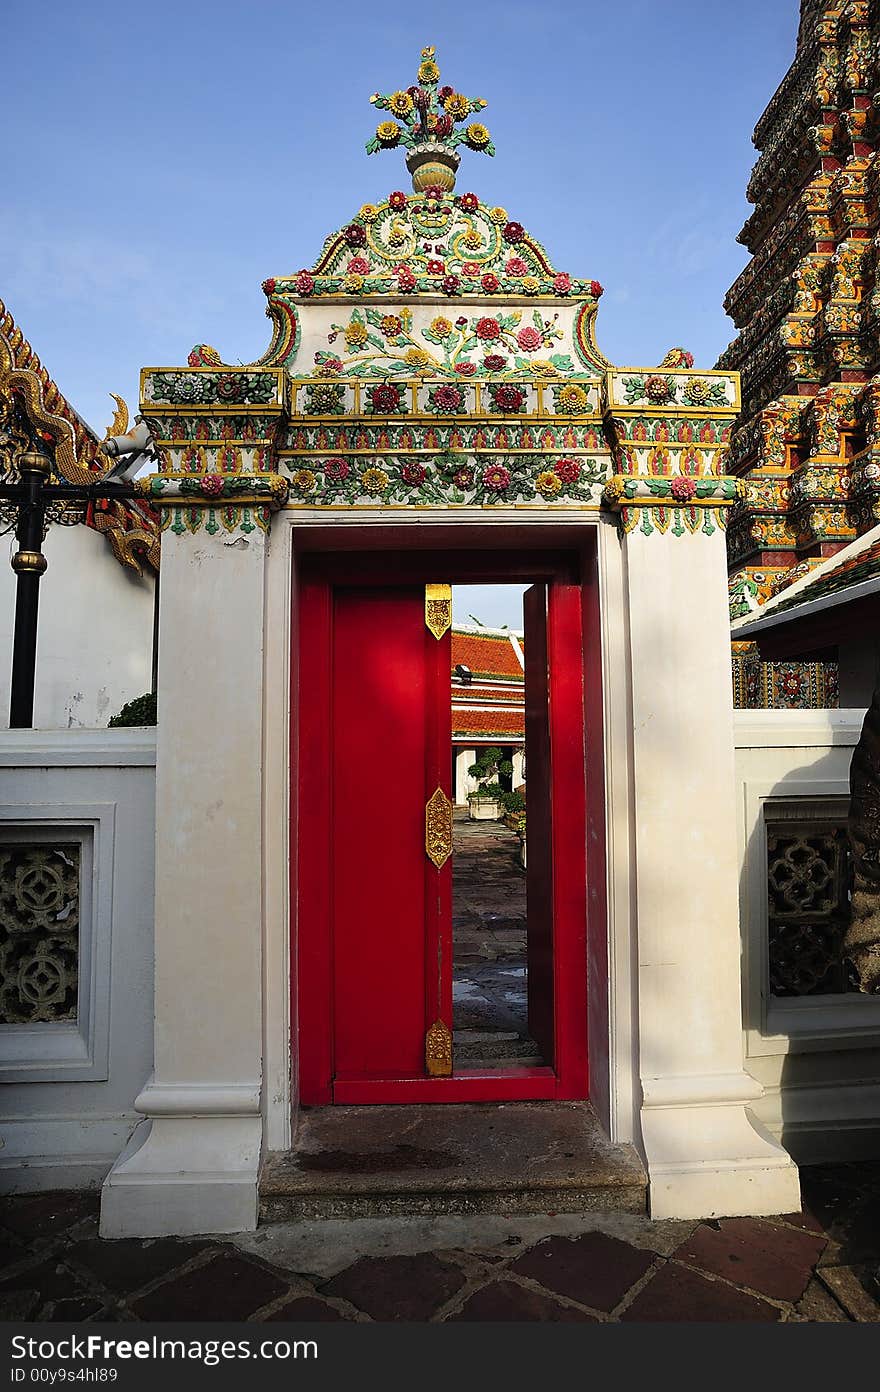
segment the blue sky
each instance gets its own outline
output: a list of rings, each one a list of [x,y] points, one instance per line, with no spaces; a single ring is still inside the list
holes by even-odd
[[[709,367],[733,334],[720,302],[747,257],[734,239],[749,210],[743,193],[755,157],[750,132],[794,55],[798,0],[613,0],[484,1],[452,7],[213,0],[156,0],[151,4],[48,1],[13,7],[4,22],[6,113],[4,199],[0,208],[0,294],[72,405],[101,433],[112,418],[108,391],[118,391],[136,410],[139,367],[183,363],[194,342],[210,342],[227,361],[249,361],[264,351],[269,336],[260,281],[313,263],[325,238],[366,202],[409,184],[399,151],[367,156],[363,147],[377,120],[368,95],[414,82],[420,48],[434,43],[444,82],[488,100],[485,116],[498,150],[494,159],[464,152],[457,186],[503,206],[545,244],[558,268],[603,282],[597,336],[604,353],[619,364],[655,364],[670,346],[681,344]]]

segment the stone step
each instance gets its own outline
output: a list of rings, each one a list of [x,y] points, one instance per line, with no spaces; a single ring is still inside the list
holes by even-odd
[[[634,1147],[610,1143],[587,1102],[546,1102],[375,1106],[344,1106],[301,1109],[293,1150],[267,1156],[260,1182],[260,1223],[402,1215],[618,1212],[646,1212],[646,1175]]]

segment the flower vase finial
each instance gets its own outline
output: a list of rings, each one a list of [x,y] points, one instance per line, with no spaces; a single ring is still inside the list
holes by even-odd
[[[474,150],[491,155],[495,153],[488,129],[480,122],[467,122],[470,115],[483,109],[487,103],[481,98],[468,98],[448,86],[439,86],[440,71],[435,60],[435,48],[422,48],[417,85],[388,94],[374,93],[370,100],[377,108],[390,112],[393,118],[380,121],[373,138],[366,143],[368,154],[402,145],[406,151],[406,163],[417,194],[433,187],[450,193],[453,189],[460,158],[456,148],[463,144]]]

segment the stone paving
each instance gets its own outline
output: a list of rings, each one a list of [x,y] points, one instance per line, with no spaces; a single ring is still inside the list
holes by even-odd
[[[103,1241],[97,1238],[97,1196],[62,1193],[7,1198],[0,1202],[0,1312],[6,1321],[157,1321],[166,1320],[271,1321],[764,1322],[880,1322],[880,1162],[803,1169],[804,1212],[774,1219],[740,1218],[701,1222],[655,1222],[633,1214],[498,1218],[375,1219],[270,1225],[240,1237]]]
[[[470,821],[465,810],[455,809],[453,850],[453,1012],[455,1063],[460,1066],[540,1063],[535,1043],[528,1037],[526,989],[526,876],[520,862],[520,839],[500,821]]]

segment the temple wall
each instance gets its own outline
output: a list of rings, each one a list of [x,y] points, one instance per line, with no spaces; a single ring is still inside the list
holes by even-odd
[[[3,793],[0,815],[0,887],[3,908],[0,938],[4,1018],[18,1021],[0,1025],[0,1191],[97,1187],[140,1120],[133,1103],[153,1068],[153,925],[156,744],[154,732],[138,728],[109,731],[67,730],[56,734],[29,730],[0,732],[0,764]],[[27,916],[36,899],[43,912],[43,928]],[[62,895],[57,895],[59,869],[70,871]]]
[[[845,840],[850,761],[864,718],[864,709],[737,711],[734,719],[741,872],[744,1055],[747,1070],[765,1089],[753,1112],[801,1164],[878,1154],[880,1126],[877,1107],[880,1033],[880,1000],[852,991],[812,990],[803,994],[775,994],[772,976],[799,973],[801,988],[823,972],[821,936],[815,932],[834,886],[824,878],[833,871],[833,847]],[[796,837],[810,836],[818,854],[815,866],[806,866],[821,892],[813,896],[797,885],[788,905],[780,903],[779,853],[767,855],[775,833],[781,846],[793,846]],[[774,959],[772,918],[777,908],[793,908],[799,902],[803,909],[776,919],[791,936],[779,959]],[[847,891],[844,866],[840,897],[845,912]]]
[[[127,702],[151,690],[154,598],[155,580],[148,571],[142,579],[117,562],[104,536],[82,525],[66,527],[51,526],[43,546],[49,567],[40,585],[39,620],[34,717],[35,727],[45,729],[106,727],[109,719]],[[0,722],[8,723],[16,578],[7,561],[16,544],[10,536],[0,563]]]

